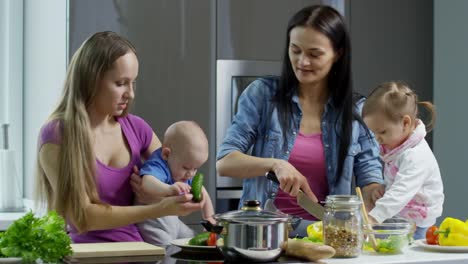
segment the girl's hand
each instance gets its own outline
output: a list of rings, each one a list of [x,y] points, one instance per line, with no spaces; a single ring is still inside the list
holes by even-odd
[[[383,196],[385,192],[385,186],[383,185],[379,185],[379,186],[373,189],[371,195],[371,200],[375,205],[375,202]]]
[[[374,192],[374,190],[381,188],[385,189],[385,186],[381,184],[375,183],[371,183],[361,188],[362,190],[363,199],[366,207],[366,209],[369,213],[375,206],[375,202],[372,197]]]
[[[189,194],[191,191],[191,186],[186,183],[182,182],[175,182],[172,186],[171,184],[172,195],[174,195]]]
[[[316,202],[318,202],[318,200],[314,193],[311,190],[307,180],[297,169],[288,162],[283,160],[278,160],[273,166],[272,170],[276,174],[278,179],[280,183],[280,189],[294,197],[298,196],[299,190],[301,190],[311,199]]]

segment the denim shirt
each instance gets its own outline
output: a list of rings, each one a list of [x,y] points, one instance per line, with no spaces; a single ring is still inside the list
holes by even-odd
[[[273,158],[288,160],[300,126],[302,112],[297,94],[293,96],[292,123],[292,129],[288,130],[285,143],[280,123],[280,115],[272,100],[278,88],[278,78],[270,77],[259,79],[250,84],[240,96],[238,102],[238,111],[235,115],[217,154],[217,160],[236,150],[242,153],[248,153],[251,148],[251,155],[256,157]],[[352,123],[352,134],[348,154],[344,162],[342,177],[335,182],[337,172],[339,139],[337,131],[341,131],[338,123],[335,130],[336,118],[338,112],[329,98],[321,118],[321,129],[325,155],[326,171],[330,194],[351,194],[352,190],[353,175],[355,175],[355,185],[362,187],[372,183],[378,183],[383,184],[382,167],[379,155],[379,147],[372,133],[370,137],[365,129],[356,119]],[[274,199],[280,186],[268,180],[263,174],[258,177],[243,179],[243,190],[239,206],[243,205],[243,201],[255,199],[260,201],[263,207],[267,199]],[[364,98],[357,103],[357,111],[361,114]]]

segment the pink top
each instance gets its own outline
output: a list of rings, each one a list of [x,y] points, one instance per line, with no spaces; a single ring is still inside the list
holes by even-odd
[[[151,127],[142,119],[133,115],[128,115],[117,119],[121,127],[123,134],[129,145],[131,150],[131,159],[128,165],[122,168],[114,168],[105,165],[96,159],[97,179],[97,185],[100,198],[103,202],[111,205],[122,206],[128,206],[133,204],[134,193],[131,188],[130,181],[130,177],[133,165],[141,166],[141,154],[145,152],[151,143],[153,131]],[[91,231],[83,234],[78,234],[75,228],[70,225],[69,233],[74,243],[111,242],[143,241],[136,226],[132,225],[106,230]],[[62,133],[62,129],[58,129],[57,125],[58,121],[51,121],[43,126],[40,132],[39,144],[39,148],[46,143],[61,144]]]
[[[324,201],[329,192],[328,184],[326,174],[326,169],[323,143],[321,133],[306,135],[299,133],[292,149],[289,161],[298,171],[306,177],[310,187],[313,192],[317,197],[319,201]],[[298,205],[295,197],[292,197],[280,189],[279,190],[275,202],[276,207],[285,213],[298,216],[308,220],[317,220]]]

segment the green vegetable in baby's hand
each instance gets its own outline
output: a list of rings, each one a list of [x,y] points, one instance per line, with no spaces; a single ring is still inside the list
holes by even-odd
[[[191,192],[193,195],[193,196],[192,200],[195,202],[200,202],[202,199],[202,191],[204,175],[201,173],[197,173],[194,177],[192,181],[191,188]]]
[[[52,210],[45,216],[41,218],[35,217],[32,212],[27,213],[26,215],[12,223],[10,227],[5,232],[0,234],[0,257],[21,257],[23,263],[30,263],[40,259],[44,262],[57,262],[63,258],[73,253],[70,245],[71,241],[65,230],[65,223],[62,217]]]

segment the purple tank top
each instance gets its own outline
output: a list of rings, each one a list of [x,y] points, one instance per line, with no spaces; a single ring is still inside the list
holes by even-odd
[[[153,131],[151,127],[142,119],[133,115],[130,115],[116,119],[121,126],[123,134],[126,139],[131,150],[131,159],[128,165],[122,168],[115,168],[107,166],[96,159],[97,179],[97,186],[100,199],[105,203],[118,206],[129,206],[133,204],[134,195],[130,183],[130,176],[134,165],[141,166],[141,154],[145,152],[151,143]],[[69,234],[74,243],[113,242],[143,241],[135,224],[112,229],[104,230],[92,231],[80,234],[77,231],[70,223]],[[40,133],[39,147],[47,143],[61,144],[61,137],[62,131],[58,125],[58,121],[51,121],[43,126]]]

